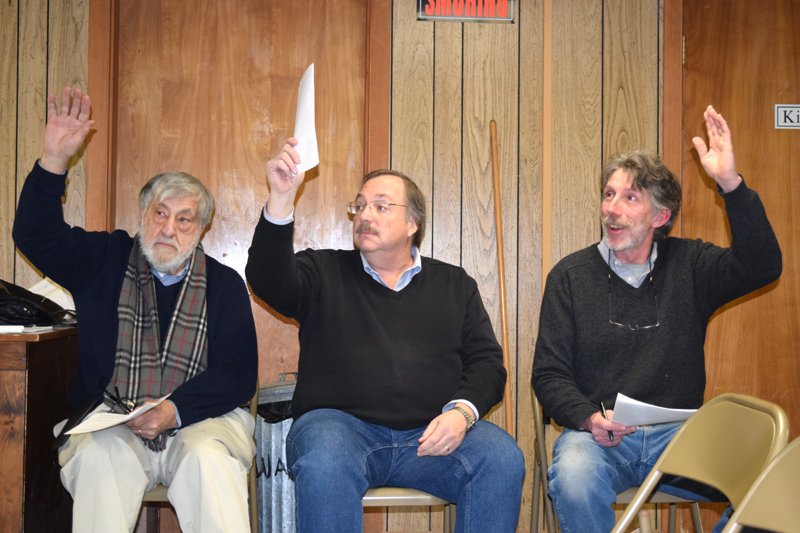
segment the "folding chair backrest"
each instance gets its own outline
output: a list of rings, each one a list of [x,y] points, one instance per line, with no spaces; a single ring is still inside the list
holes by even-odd
[[[734,506],[738,506],[754,481],[765,467],[785,446],[788,441],[788,419],[782,409],[775,404],[744,395],[728,393],[713,399],[706,404],[682,426],[673,438],[654,467],[657,472],[688,477],[716,488],[725,494]]]
[[[797,438],[774,459],[760,475],[737,508],[723,532],[739,531],[742,525],[783,533],[791,533],[800,532],[800,506],[797,499],[800,494],[800,438]]]

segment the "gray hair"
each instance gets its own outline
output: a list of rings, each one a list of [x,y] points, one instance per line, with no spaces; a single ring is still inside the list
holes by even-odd
[[[653,237],[654,241],[660,241],[667,237],[681,208],[682,196],[681,185],[676,177],[663,162],[657,154],[644,150],[618,154],[612,157],[601,171],[600,182],[601,194],[612,175],[618,170],[622,169],[631,180],[633,188],[645,192],[655,210],[669,210],[671,215],[668,221],[662,226],[655,229]]]
[[[393,176],[402,179],[404,183],[405,189],[407,211],[406,216],[406,221],[413,218],[418,227],[413,237],[413,245],[420,248],[424,236],[426,216],[426,203],[424,195],[415,182],[403,173],[395,170],[380,169],[371,172],[364,176],[362,183],[362,187],[369,180],[382,176]]]
[[[166,172],[158,175],[150,179],[140,191],[138,199],[139,205],[143,214],[154,199],[158,202],[168,199],[181,199],[189,197],[196,197],[198,206],[199,227],[201,231],[208,225],[215,207],[215,202],[213,197],[206,187],[196,178],[184,172]]]

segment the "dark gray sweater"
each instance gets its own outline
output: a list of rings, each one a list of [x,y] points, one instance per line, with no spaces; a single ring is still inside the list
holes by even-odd
[[[696,240],[669,238],[658,243],[658,256],[652,271],[658,300],[660,327],[632,332],[609,324],[609,268],[594,245],[561,259],[548,276],[542,306],[531,382],[545,411],[563,426],[575,429],[597,410],[599,400],[612,409],[617,391],[641,401],[669,408],[698,408],[702,405],[705,385],[704,344],[708,322],[714,311],[731,301],[775,281],[782,271],[781,251],[758,195],[743,184],[724,196],[733,243],[729,249]],[[637,289],[612,273],[611,288],[613,321],[624,324],[650,325],[655,323],[656,305],[652,286],[646,281]]]

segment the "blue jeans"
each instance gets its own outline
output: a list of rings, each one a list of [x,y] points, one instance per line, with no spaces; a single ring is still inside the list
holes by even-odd
[[[437,457],[417,457],[418,440],[426,428],[398,431],[365,422],[349,414],[337,410],[320,409],[306,413],[294,422],[286,440],[288,469],[295,480],[297,532],[342,533],[363,532],[363,512],[361,499],[369,488],[384,486],[406,487],[421,490],[457,504],[456,532],[513,532],[517,525],[521,500],[521,490],[525,472],[523,455],[513,438],[500,428],[486,421],[479,421],[467,434],[461,445],[449,455]]]
[[[607,448],[597,443],[589,432],[565,429],[554,445],[554,458],[549,470],[549,494],[552,499],[560,530],[564,533],[579,532],[609,533],[615,524],[615,516],[611,505],[616,501],[616,495],[631,487],[641,485],[682,423],[671,423],[639,427],[635,433],[625,436],[619,444]],[[657,490],[684,498],[705,501],[709,499],[692,491],[665,483],[659,483]],[[727,521],[729,513],[725,512],[712,533],[720,532]],[[673,477],[671,483],[681,484],[687,482]]]

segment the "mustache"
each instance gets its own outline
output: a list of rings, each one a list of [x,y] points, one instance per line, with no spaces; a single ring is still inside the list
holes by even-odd
[[[378,230],[374,227],[366,223],[361,223],[356,227],[355,231],[358,235],[359,234],[365,231],[378,234]]]
[[[623,223],[620,219],[611,215],[601,218],[602,225],[607,226],[614,226],[620,228],[624,227],[625,228],[630,228],[631,224],[628,222]]]

